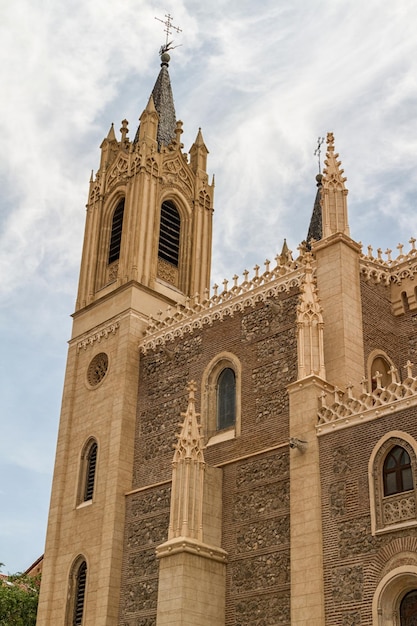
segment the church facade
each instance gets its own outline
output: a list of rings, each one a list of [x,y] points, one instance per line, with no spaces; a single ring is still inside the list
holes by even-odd
[[[366,255],[350,235],[345,180],[332,135],[328,134],[324,173],[320,177],[308,238],[294,255],[285,245],[277,258],[209,290],[214,186],[207,173],[207,150],[200,129],[187,156],[181,143],[182,123],[176,119],[165,51],[161,69],[133,140],[128,139],[128,123],[124,119],[118,139],[112,126],[101,146],[100,167],[90,183],[79,287],[67,363],[38,614],[37,626],[412,626],[417,624],[417,369],[417,252],[414,240],[394,258],[368,249]]]

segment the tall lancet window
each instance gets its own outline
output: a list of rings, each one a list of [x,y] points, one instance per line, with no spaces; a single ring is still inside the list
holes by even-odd
[[[84,501],[91,500],[93,497],[95,478],[97,458],[97,443],[93,442],[88,452],[86,460],[86,473],[85,482]]]
[[[115,210],[113,215],[111,232],[109,248],[108,261],[108,265],[119,259],[120,255],[121,243],[123,220],[125,199],[122,199],[117,206]]]
[[[73,622],[73,626],[82,626],[83,620],[85,597],[86,588],[87,570],[87,565],[85,561],[82,561],[78,568],[76,573],[75,586],[74,609]]]
[[[221,372],[218,378],[217,385],[217,429],[220,430],[228,428],[235,424],[236,408],[236,383],[234,371],[230,368],[224,368]]]
[[[173,202],[169,201],[164,201],[161,206],[160,227],[158,257],[164,260],[176,267],[178,267],[179,261],[180,227],[181,226],[179,213]]]

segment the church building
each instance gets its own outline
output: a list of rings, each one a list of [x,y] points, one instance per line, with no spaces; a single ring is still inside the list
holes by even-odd
[[[113,126],[101,145],[100,166],[90,182],[78,292],[67,361],[37,622],[38,626],[411,626],[417,625],[417,252],[414,238],[394,255],[366,250],[350,236],[346,182],[332,132],[328,134],[324,172],[317,177],[317,192],[310,224],[306,223],[296,253],[284,246],[276,258],[210,289],[210,275],[214,187],[207,170],[208,151],[200,129],[188,154],[183,151],[181,120],[177,122],[168,68],[169,53],[161,53],[161,69],[132,139],[124,119],[118,137]]]

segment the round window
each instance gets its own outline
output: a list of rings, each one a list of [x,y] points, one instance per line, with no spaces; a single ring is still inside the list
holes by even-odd
[[[93,387],[98,385],[104,378],[107,372],[108,368],[108,355],[105,353],[99,353],[93,358],[88,367],[87,374],[87,380],[89,385]]]

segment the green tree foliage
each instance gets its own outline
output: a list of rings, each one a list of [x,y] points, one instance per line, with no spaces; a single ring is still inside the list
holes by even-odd
[[[25,574],[17,573],[0,580],[0,626],[35,626],[38,602],[40,583],[40,576],[32,577],[26,576]]]

